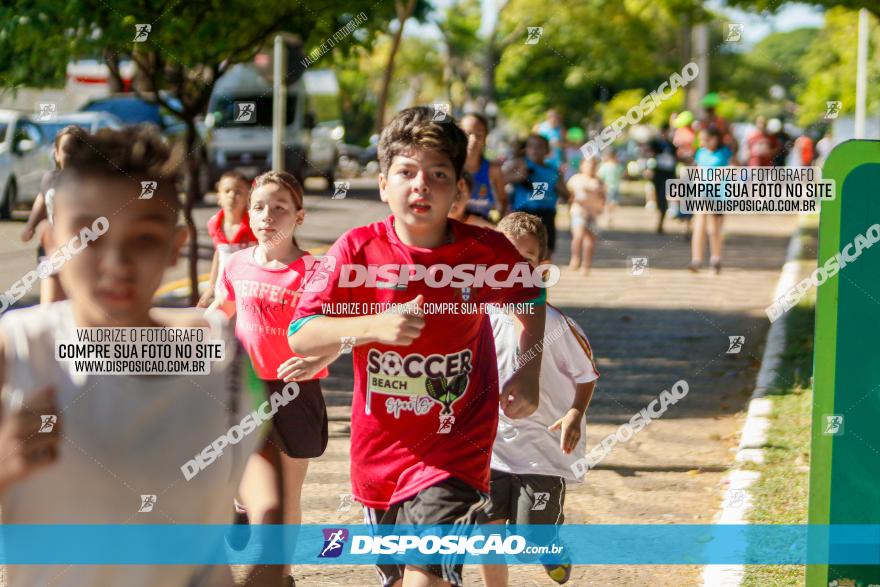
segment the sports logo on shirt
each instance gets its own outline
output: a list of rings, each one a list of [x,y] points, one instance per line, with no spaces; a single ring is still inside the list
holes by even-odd
[[[462,301],[466,303],[471,302],[474,296],[473,288],[469,287],[464,287],[462,288],[458,288],[458,293]]]
[[[420,416],[428,413],[437,404],[441,405],[439,433],[448,433],[455,421],[453,406],[466,392],[469,382],[469,373],[473,370],[471,349],[467,349],[455,353],[423,355],[416,353],[403,356],[395,351],[382,352],[373,348],[367,354],[367,392],[365,412],[370,415],[372,394],[376,393],[388,396],[385,400],[386,411],[397,419],[404,410]]]

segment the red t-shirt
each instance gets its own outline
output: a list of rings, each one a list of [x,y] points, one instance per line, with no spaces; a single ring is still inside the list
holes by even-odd
[[[248,352],[258,377],[265,380],[278,380],[277,370],[281,363],[296,355],[290,350],[287,340],[287,328],[294,315],[295,309],[302,293],[302,282],[305,270],[314,260],[310,255],[305,255],[286,268],[268,268],[258,264],[254,257],[256,246],[231,254],[227,259],[220,283],[229,301],[236,301],[236,335]],[[316,378],[325,378],[328,373],[326,368],[317,373]]]
[[[756,129],[746,138],[749,154],[748,166],[772,166],[773,158],[779,147],[777,138],[760,131]]]
[[[249,224],[249,217],[246,210],[243,214],[241,222],[237,231],[232,239],[228,239],[223,228],[224,222],[224,210],[221,209],[207,221],[207,225],[209,234],[217,250],[226,249],[221,252],[230,252],[255,245],[258,241]],[[221,245],[235,245],[230,251],[228,247],[221,247]]]
[[[496,432],[499,395],[495,349],[491,327],[482,304],[526,302],[540,297],[541,289],[521,283],[499,287],[464,287],[433,280],[431,288],[424,278],[401,285],[395,276],[378,269],[375,286],[343,287],[345,266],[365,267],[390,264],[420,265],[429,268],[444,264],[460,270],[463,265],[506,265],[494,276],[502,282],[520,270],[532,270],[502,233],[449,220],[454,236],[453,242],[433,249],[409,247],[398,240],[391,216],[384,221],[350,230],[339,238],[328,252],[323,266],[331,271],[325,288],[307,286],[304,294],[297,308],[296,318],[318,315],[341,317],[371,313],[368,304],[406,303],[422,293],[426,304],[467,304],[473,313],[436,313],[425,306],[425,326],[419,338],[409,347],[393,347],[377,343],[354,348],[354,390],[351,432],[351,478],[354,497],[369,507],[383,509],[449,477],[456,477],[482,491],[488,491],[490,453]]]

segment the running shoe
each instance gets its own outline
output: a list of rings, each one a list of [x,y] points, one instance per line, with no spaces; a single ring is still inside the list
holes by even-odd
[[[564,562],[551,564],[542,564],[548,576],[556,582],[556,583],[561,585],[567,582],[570,578],[572,570],[572,565],[566,552],[560,555]]]

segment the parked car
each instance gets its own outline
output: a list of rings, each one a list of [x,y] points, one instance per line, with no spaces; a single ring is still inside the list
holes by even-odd
[[[50,121],[36,121],[42,128],[47,141],[52,142],[59,131],[70,125],[76,125],[92,133],[104,128],[110,128],[117,129],[123,126],[122,122],[114,115],[108,112],[78,112],[60,115]]]
[[[155,103],[150,102],[130,93],[121,93],[90,100],[80,108],[80,112],[110,113],[124,126],[148,123],[156,125],[170,141],[182,141],[185,135],[185,123],[173,113]],[[207,130],[202,120],[196,120],[196,129],[201,141],[201,147],[196,149],[192,155],[198,159],[199,175],[198,180],[201,193],[206,193],[210,188],[211,181],[207,156],[206,139]],[[173,107],[177,109],[181,104],[173,95],[163,95],[163,98]]]
[[[109,113],[116,117],[122,124],[127,126],[145,123],[153,123],[163,131],[178,124],[179,120],[171,113],[166,111],[157,104],[149,102],[131,93],[113,94],[103,97],[92,99],[79,108],[80,112],[104,112]],[[177,105],[175,100],[169,96],[173,107]]]
[[[52,169],[51,152],[48,146],[49,142],[40,126],[26,113],[13,110],[0,110],[0,191],[0,219],[9,219],[16,205],[32,203],[38,193],[43,174]]]

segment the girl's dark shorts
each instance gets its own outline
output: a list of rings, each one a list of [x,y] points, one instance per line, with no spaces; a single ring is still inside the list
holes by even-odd
[[[271,438],[279,444],[285,454],[292,458],[315,458],[323,455],[328,443],[328,418],[326,406],[319,380],[299,381],[300,391],[296,398],[280,408],[273,418],[273,429]],[[282,391],[286,383],[280,380],[266,381],[268,395]]]

